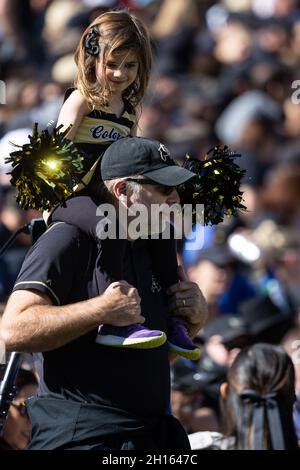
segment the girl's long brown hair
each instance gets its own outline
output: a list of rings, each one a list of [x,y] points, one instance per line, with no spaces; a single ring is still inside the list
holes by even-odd
[[[151,44],[149,34],[142,21],[124,9],[119,11],[113,11],[103,14],[96,18],[84,32],[82,36],[78,47],[75,53],[75,59],[78,69],[74,84],[92,107],[107,105],[111,95],[108,84],[106,82],[104,73],[101,82],[96,78],[96,69],[97,59],[102,61],[103,73],[108,55],[114,52],[130,51],[136,54],[138,62],[138,69],[137,78],[133,84],[124,91],[123,96],[135,107],[140,103],[145,94],[149,80],[152,63],[152,57]],[[96,56],[88,54],[85,49],[85,41],[88,34],[92,29],[96,29],[99,35],[100,54]]]
[[[293,421],[293,404],[295,400],[295,380],[293,364],[289,357],[281,346],[259,343],[242,350],[235,359],[228,373],[228,394],[226,400],[222,402],[225,436],[234,436],[236,440],[236,448],[243,450],[254,450],[253,405],[243,403],[240,397],[242,392],[246,390],[251,390],[263,395],[276,392],[283,436],[287,449],[298,449],[297,441]],[[264,415],[263,433],[264,437],[263,448],[267,450],[272,450],[270,435],[271,431],[266,415]]]

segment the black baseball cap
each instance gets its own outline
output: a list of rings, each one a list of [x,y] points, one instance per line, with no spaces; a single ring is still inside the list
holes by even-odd
[[[180,166],[171,158],[169,150],[161,143],[155,140],[139,137],[125,137],[111,144],[104,153],[101,160],[101,176],[103,180],[110,180],[115,178],[139,175],[143,175],[157,183],[168,186],[177,186],[184,183],[194,177],[194,173]]]
[[[291,315],[283,311],[276,305],[273,302],[268,295],[258,295],[242,303],[239,308],[239,312],[247,325],[252,335],[257,335],[262,334],[268,330],[277,326],[280,325],[283,332],[282,337],[284,333],[284,324],[286,323],[291,326],[292,320]]]
[[[218,267],[223,268],[234,264],[238,261],[231,253],[228,249],[226,245],[214,245],[200,250],[198,254],[194,264],[198,264],[202,261],[209,261]]]
[[[240,316],[236,315],[226,314],[227,315],[222,315],[213,320],[207,325],[204,328],[202,333],[200,337],[204,342],[208,342],[211,337],[215,335],[219,335],[222,339],[222,343],[230,342],[237,338],[241,336],[248,336],[249,332],[245,320]]]

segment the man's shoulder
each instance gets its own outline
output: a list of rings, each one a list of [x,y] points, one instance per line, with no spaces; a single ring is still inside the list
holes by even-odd
[[[50,225],[44,233],[43,235],[49,237],[53,237],[57,235],[58,234],[65,234],[69,236],[71,238],[85,238],[86,236],[79,226],[77,226],[68,222],[58,221],[60,222],[55,222]]]
[[[63,222],[56,222],[51,225],[48,228],[39,238],[33,247],[34,249],[42,248],[45,246],[52,247],[54,252],[62,250],[73,247],[76,248],[85,247],[89,247],[90,241],[86,234],[78,227],[72,224],[67,223]]]
[[[15,284],[13,290],[35,289],[45,293],[53,300],[54,304],[61,305],[68,303],[68,299],[74,294],[73,289],[75,284],[79,288],[89,269],[92,254],[89,241],[85,234],[78,227],[62,222],[51,225],[38,239],[28,252],[23,263]]]

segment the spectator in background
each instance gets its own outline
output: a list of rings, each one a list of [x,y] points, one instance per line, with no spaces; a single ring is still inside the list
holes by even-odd
[[[245,347],[250,345],[251,341],[249,328],[244,319],[236,315],[228,315],[224,316],[220,316],[204,327],[203,331],[198,338],[204,342],[205,352],[215,363],[228,368],[232,363],[238,353]]]
[[[248,223],[248,227],[240,228],[238,233],[231,234],[228,239],[228,244],[232,252],[251,267],[252,276],[255,280],[259,292],[269,296],[274,305],[276,305],[282,313],[289,317],[295,316],[300,307],[299,291],[300,273],[300,261],[299,256],[300,244],[299,231],[297,228],[284,225],[280,225],[270,218],[265,218],[258,214],[258,221],[261,217],[261,222],[256,227],[252,220],[251,224]]]
[[[5,287],[0,297],[3,301],[7,297],[13,285],[15,279],[21,267],[25,255],[29,247],[30,241],[29,237],[24,234],[20,234],[0,261],[3,265],[3,270],[0,276],[0,284],[1,282],[1,277]],[[14,199],[14,193],[8,193],[4,201],[2,209],[0,212],[0,248],[4,245],[13,234],[17,230],[26,223],[26,214],[18,206]]]
[[[152,25],[151,33],[157,46],[157,51],[156,74],[170,76],[184,74],[188,70],[193,51],[191,47],[196,30],[200,23],[199,6],[200,2],[197,0],[164,0]],[[180,62],[177,57],[181,58]]]
[[[11,403],[6,420],[4,424],[3,431],[0,441],[0,450],[25,450],[30,440],[31,426],[24,401],[37,393],[38,380],[32,371],[20,369],[16,380],[17,394]]]
[[[248,328],[250,334],[252,338],[252,341],[276,344],[279,344],[285,334],[293,325],[293,316],[282,310],[274,304],[268,295],[260,295],[243,303],[240,308],[240,314]]]
[[[265,182],[265,185],[261,195],[262,207],[265,212],[268,212],[271,217],[281,224],[296,228],[298,227],[300,216],[300,207],[299,203],[300,197],[300,165],[296,163],[294,164],[282,164],[274,167],[274,168],[269,174]]]
[[[6,24],[6,30],[11,42],[11,54],[9,58],[11,62],[17,59],[20,66],[28,62],[35,66],[43,66],[46,57],[46,53],[42,36],[44,13],[51,0],[40,0],[38,3],[31,0],[4,0],[4,8],[3,20]]]
[[[188,433],[200,431],[218,431],[219,427],[218,416],[215,409],[215,404],[206,390],[203,382],[199,380],[200,376],[197,366],[186,359],[180,358],[176,360],[171,369],[171,384],[172,388],[171,395],[171,406],[173,414],[178,418],[185,428]]]
[[[219,390],[221,383],[225,380],[228,369],[231,365],[237,354],[245,347],[251,344],[251,340],[249,331],[243,319],[235,315],[228,315],[218,317],[211,322],[205,325],[203,331],[199,333],[198,340],[203,348],[203,353],[196,368],[194,377],[197,381],[199,386],[209,399],[218,417],[220,417],[219,400]]]
[[[298,326],[288,331],[284,337],[282,341],[282,345],[291,359],[293,363],[295,371],[295,385],[296,401],[294,407],[294,412],[293,412],[295,428],[298,440],[300,445],[300,324]]]
[[[201,433],[190,436],[192,448],[220,449],[261,450],[297,450],[298,446],[293,421],[293,407],[295,400],[295,382],[293,364],[289,357],[280,346],[258,343],[241,351],[229,369],[227,381],[221,387],[221,391],[223,407],[224,434],[212,438],[208,444],[204,445]]]
[[[233,314],[237,313],[239,304],[255,295],[255,290],[240,268],[236,258],[231,254],[225,246],[215,246],[200,250],[197,258],[193,265],[188,268],[188,274],[191,280],[197,283],[203,292],[208,304],[209,310],[208,322],[212,320],[220,314]]]
[[[73,27],[79,27],[85,29],[95,18],[104,13],[110,10],[117,9],[121,7],[126,7],[125,2],[126,0],[122,2],[118,0],[83,0],[79,3],[78,14],[73,9],[73,15],[68,22],[68,26]]]

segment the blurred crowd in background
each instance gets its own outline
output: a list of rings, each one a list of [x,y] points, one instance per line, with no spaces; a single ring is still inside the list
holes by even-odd
[[[207,151],[217,143],[225,143],[242,155],[238,164],[248,171],[243,180],[244,202],[248,211],[213,227],[204,227],[204,245],[192,251],[187,249],[184,240],[180,246],[182,261],[191,280],[199,284],[208,302],[209,314],[206,326],[197,339],[203,352],[198,364],[180,358],[172,368],[172,410],[190,433],[198,431],[220,431],[219,386],[226,378],[227,371],[238,352],[246,346],[259,342],[282,344],[294,360],[296,375],[296,390],[300,401],[300,357],[296,353],[300,345],[300,1],[296,0],[109,0],[0,0],[0,75],[3,99],[0,108],[0,247],[15,230],[41,214],[35,210],[22,211],[16,206],[14,189],[9,185],[9,167],[4,160],[13,149],[10,143],[25,144],[35,121],[42,130],[56,122],[66,89],[72,86],[75,70],[73,55],[83,31],[96,16],[108,10],[125,6],[142,18],[149,28],[153,39],[155,63],[151,82],[139,123],[139,135],[157,139],[165,143],[175,158],[180,161],[187,154],[202,160]],[[31,241],[29,235],[18,236],[12,247],[0,262],[0,301],[5,303]],[[300,440],[300,404],[294,418]]]

